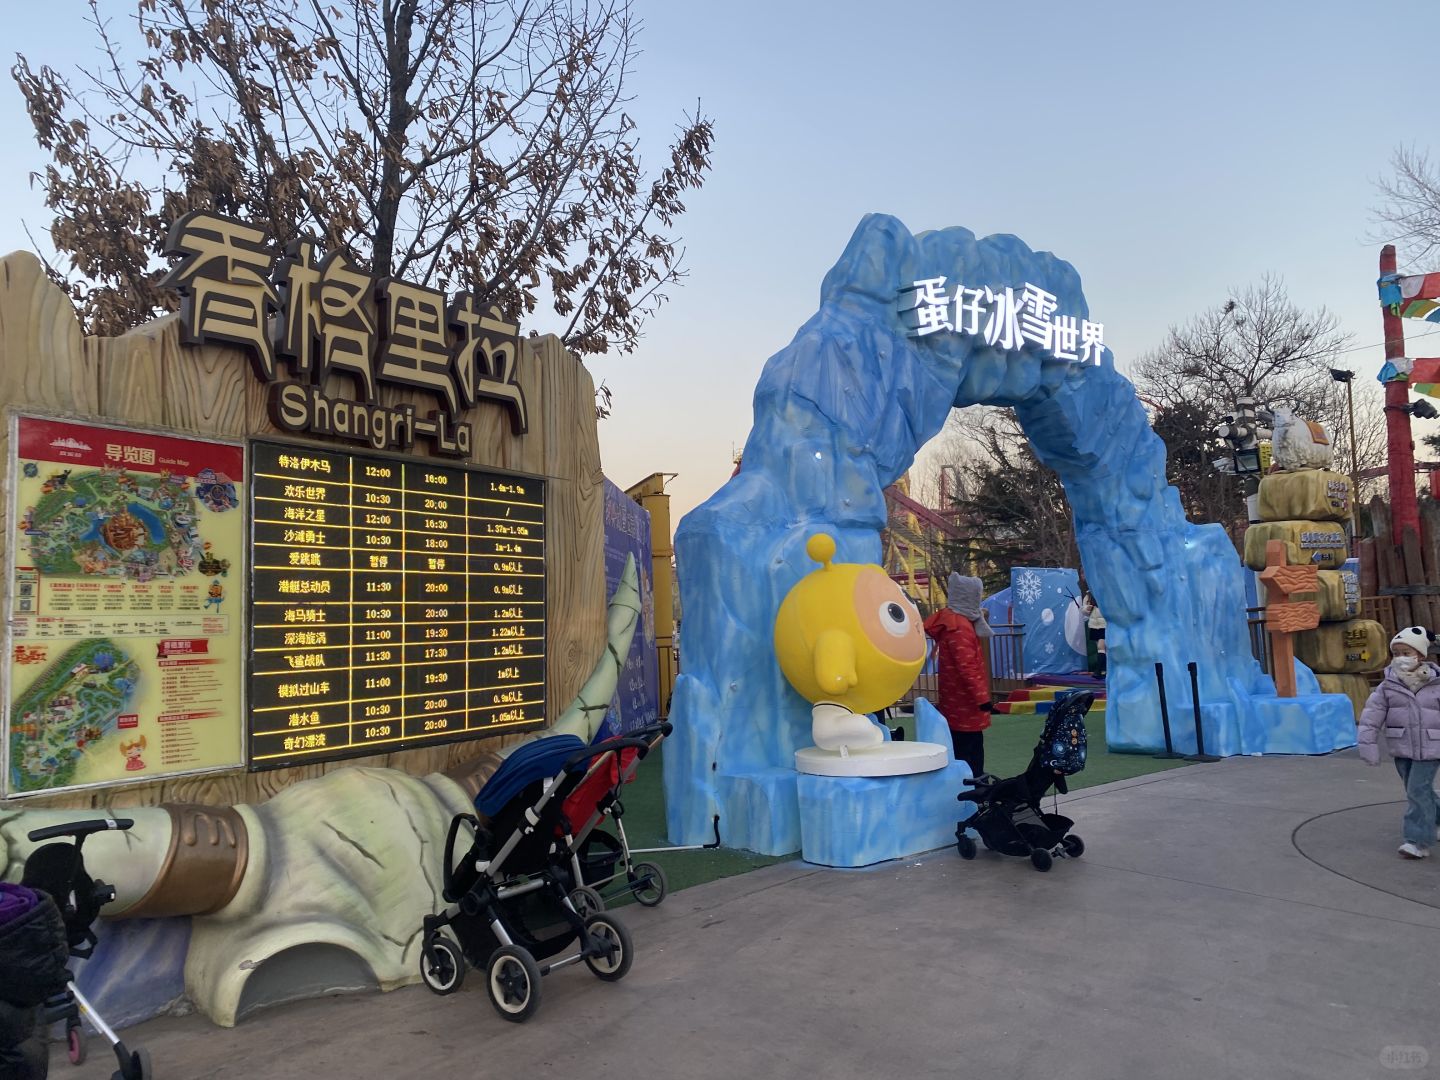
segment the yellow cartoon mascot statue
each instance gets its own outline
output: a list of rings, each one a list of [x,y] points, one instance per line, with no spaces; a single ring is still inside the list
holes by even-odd
[[[812,731],[815,747],[825,757],[878,759],[897,755],[886,751],[886,731],[866,714],[890,705],[912,686],[926,657],[926,641],[919,614],[898,586],[878,565],[831,562],[837,550],[833,538],[823,533],[810,537],[805,552],[821,566],[800,580],[783,599],[775,621],[774,644],[779,666],[794,689],[812,704]],[[918,760],[906,768],[891,767],[865,773],[912,771]],[[914,748],[930,744],[908,744],[902,756],[915,757]]]

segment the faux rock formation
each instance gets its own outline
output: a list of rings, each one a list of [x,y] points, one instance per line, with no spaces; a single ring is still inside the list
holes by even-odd
[[[1348,544],[1344,529],[1339,523],[1329,521],[1283,520],[1252,525],[1246,530],[1244,548],[1244,562],[1251,570],[1261,571],[1267,566],[1266,544],[1273,540],[1283,541],[1287,546],[1287,561],[1292,565],[1313,565],[1323,569],[1337,569],[1348,557]]]
[[[1388,661],[1388,635],[1380,623],[1363,619],[1352,619],[1344,622],[1326,623],[1315,629],[1296,635],[1295,642],[1296,656],[1315,672],[1327,674],[1356,674],[1382,670]]]
[[[252,851],[238,895],[220,913],[195,919],[186,966],[186,992],[199,1008],[222,1025],[230,1026],[249,1008],[319,993],[356,988],[357,973],[385,990],[417,979],[421,918],[441,908],[441,859],[446,831],[454,814],[471,811],[473,804],[459,785],[440,775],[416,778],[392,769],[348,768],[288,788],[264,804],[236,808],[247,824]],[[264,965],[290,950],[304,950],[316,979],[306,986],[290,979],[266,981]],[[348,956],[363,962],[365,971],[341,962],[334,973],[313,970]],[[252,976],[258,985],[246,994]]]
[[[1344,522],[1352,517],[1351,481],[1345,475],[1322,469],[1294,472],[1272,473],[1261,478],[1259,485],[1259,517],[1268,522],[1290,520],[1327,521]]]
[[[1342,621],[1353,617],[1356,613],[1351,602],[1347,581],[1348,575],[1338,570],[1318,570],[1317,575],[1317,594],[1320,620],[1325,622]]]
[[[1330,466],[1333,456],[1333,447],[1323,427],[1317,423],[1300,419],[1284,408],[1276,408],[1274,412],[1272,451],[1274,466],[1281,471],[1322,470]]]
[[[704,843],[717,813],[729,843],[768,853],[794,852],[801,842],[793,755],[810,741],[810,707],[778,670],[770,631],[783,596],[811,567],[803,546],[816,531],[834,535],[840,560],[864,563],[881,561],[880,531],[887,521],[883,490],[909,467],[920,447],[942,428],[952,408],[982,403],[1014,407],[1037,456],[1060,474],[1070,502],[1087,581],[1107,619],[1108,685],[1106,737],[1114,750],[1153,750],[1164,747],[1153,664],[1177,671],[1197,659],[1207,742],[1231,752],[1327,752],[1355,741],[1348,701],[1317,694],[1313,675],[1297,671],[1301,699],[1275,705],[1273,685],[1250,654],[1241,566],[1221,526],[1191,524],[1166,476],[1165,447],[1107,349],[1091,364],[1074,364],[1036,348],[988,346],[983,335],[944,331],[916,337],[897,315],[898,291],[940,276],[946,288],[1012,289],[1018,299],[1029,282],[1055,296],[1059,314],[1090,318],[1075,268],[1010,236],[977,237],[961,227],[914,235],[893,216],[866,216],[821,286],[819,310],[765,366],[754,396],[754,421],[739,473],[680,523],[675,544],[685,618],[685,668],[676,684],[671,712],[676,728],[664,755],[669,836],[675,843]]]
[[[1344,694],[1351,702],[1356,719],[1360,716],[1371,692],[1369,680],[1362,674],[1318,674],[1317,679],[1322,690],[1327,693]]]
[[[974,812],[974,803],[957,803],[956,796],[971,776],[969,765],[954,759],[945,718],[922,697],[915,702],[916,738],[943,746],[946,765],[937,771],[879,778],[799,775],[797,789],[803,857],[810,863],[840,867],[858,867],[900,858],[919,850],[952,846],[955,840],[955,819],[963,819]]]

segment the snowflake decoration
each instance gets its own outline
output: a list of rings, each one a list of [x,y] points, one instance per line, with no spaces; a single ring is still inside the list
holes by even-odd
[[[1042,592],[1042,582],[1039,574],[1029,571],[1025,571],[1018,575],[1015,586],[1015,591],[1018,598],[1022,603],[1031,604],[1037,602]]]
[[[1044,651],[1048,654],[1053,654],[1057,651],[1054,642],[1047,642]]]

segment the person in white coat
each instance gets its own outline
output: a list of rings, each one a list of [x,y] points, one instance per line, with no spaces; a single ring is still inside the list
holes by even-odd
[[[1434,785],[1440,762],[1440,668],[1426,658],[1434,636],[1418,625],[1402,629],[1391,641],[1392,660],[1383,680],[1372,693],[1359,720],[1357,739],[1360,756],[1368,765],[1378,765],[1380,738],[1393,758],[1406,792],[1407,807],[1402,824],[1403,841],[1398,852],[1404,859],[1428,858],[1431,845],[1440,835],[1440,815]]]

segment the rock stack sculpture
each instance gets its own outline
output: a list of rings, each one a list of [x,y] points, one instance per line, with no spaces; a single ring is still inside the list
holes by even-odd
[[[1349,554],[1344,522],[1352,518],[1353,492],[1349,478],[1315,464],[1328,461],[1329,442],[1320,426],[1287,416],[1276,424],[1274,471],[1260,480],[1258,502],[1259,522],[1246,531],[1244,550],[1245,564],[1255,571],[1266,570],[1268,544],[1282,542],[1287,566],[1315,566],[1320,626],[1294,634],[1295,657],[1316,673],[1322,692],[1346,694],[1359,710],[1369,692],[1364,673],[1382,669],[1388,657],[1385,629],[1376,621],[1358,618],[1357,589],[1347,589],[1346,572],[1340,569]]]

